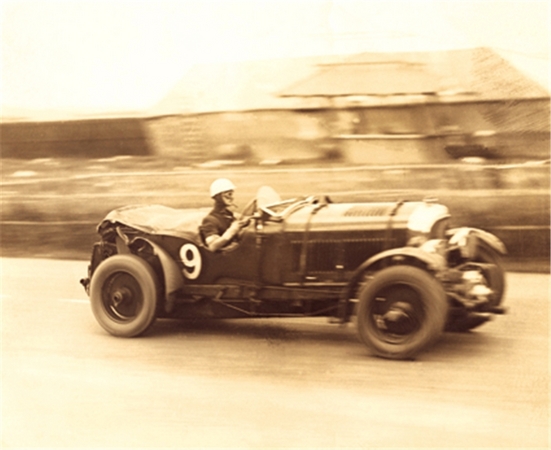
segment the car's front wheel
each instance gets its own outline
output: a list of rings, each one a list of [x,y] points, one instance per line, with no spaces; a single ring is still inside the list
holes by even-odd
[[[443,331],[446,319],[448,308],[445,292],[439,282],[430,274],[420,268],[408,266],[392,266],[375,274],[360,291],[357,321],[360,339],[377,356],[392,359],[411,359],[437,339]]]
[[[90,297],[93,314],[100,325],[107,331],[115,336],[132,337],[142,334],[152,325],[156,317],[159,287],[158,278],[149,264],[137,256],[131,255],[115,255],[102,262],[93,274],[90,285]]]

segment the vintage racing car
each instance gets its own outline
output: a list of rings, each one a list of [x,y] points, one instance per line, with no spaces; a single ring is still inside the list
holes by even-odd
[[[101,239],[94,245],[87,278],[80,280],[90,297],[92,310],[99,324],[112,335],[130,337],[144,333],[157,318],[220,318],[326,316],[337,324],[356,320],[359,337],[374,355],[394,359],[410,359],[436,340],[444,330],[466,331],[485,322],[493,314],[501,314],[505,283],[501,257],[507,251],[502,242],[490,233],[474,228],[449,228],[450,214],[447,207],[433,200],[374,203],[334,203],[326,196],[313,196],[284,200],[271,188],[263,186],[242,212],[251,219],[236,241],[221,251],[211,252],[202,242],[198,227],[208,209],[175,209],[157,205],[129,206],[111,211],[97,227]]]

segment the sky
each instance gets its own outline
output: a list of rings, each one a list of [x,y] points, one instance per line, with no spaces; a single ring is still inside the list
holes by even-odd
[[[82,114],[115,111],[143,111],[155,105],[171,90],[190,68],[197,64],[322,55],[336,55],[370,51],[409,51],[436,50],[482,46],[492,47],[533,79],[549,89],[550,39],[550,1],[441,1],[297,0],[70,0],[2,0],[0,4],[1,35],[0,100],[3,116],[17,109],[52,111],[76,111]]]

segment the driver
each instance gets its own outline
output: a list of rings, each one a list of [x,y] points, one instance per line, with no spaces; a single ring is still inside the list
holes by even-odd
[[[203,220],[200,226],[200,232],[203,240],[209,250],[216,251],[226,246],[236,237],[240,230],[248,225],[249,221],[248,219],[237,220],[230,208],[235,208],[233,201],[233,195],[235,188],[234,184],[228,179],[224,178],[219,178],[212,182],[210,189],[210,195],[214,202],[214,207]]]

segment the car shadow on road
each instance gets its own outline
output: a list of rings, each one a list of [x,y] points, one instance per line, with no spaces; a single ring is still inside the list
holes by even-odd
[[[365,353],[365,348],[357,336],[356,327],[353,322],[345,325],[331,324],[325,318],[303,319],[289,319],[222,319],[182,320],[166,319],[158,320],[147,334],[148,339],[164,338],[172,336],[176,339],[183,337],[196,339],[221,338],[225,340],[230,339],[234,341],[243,340],[259,340],[275,345],[298,343],[320,345],[331,344],[331,346],[357,346],[358,352]],[[415,360],[449,360],[486,357],[491,353],[502,347],[497,337],[490,330],[479,329],[462,333],[445,332],[433,346],[420,354]]]
[[[298,340],[305,341],[357,342],[356,329],[352,324],[342,325],[328,323],[326,318],[304,319],[289,319],[226,319],[176,320],[168,319],[158,320],[147,334],[149,338],[163,337],[173,335],[203,336],[215,337],[213,336],[267,340],[285,342],[289,342]]]
[[[429,358],[441,359],[443,356],[447,359],[463,358],[471,358],[486,357],[491,353],[493,348],[502,348],[494,334],[487,330],[480,329],[464,332],[446,332],[441,337],[427,353]]]

